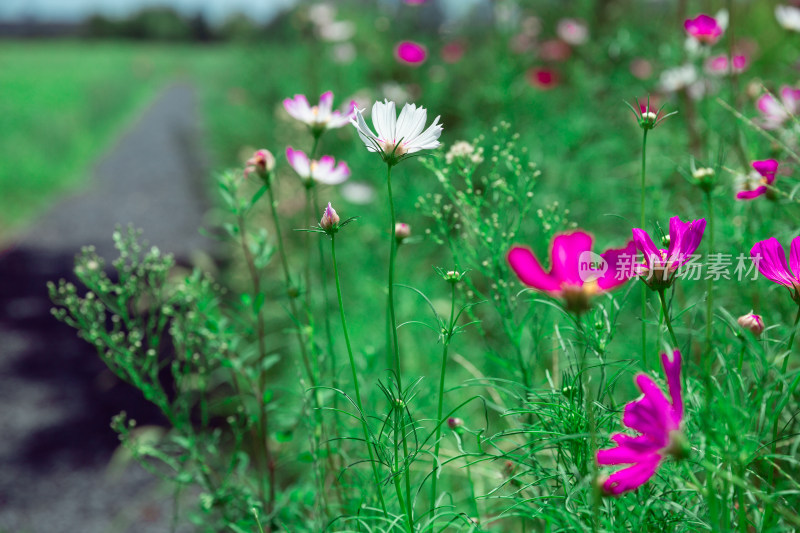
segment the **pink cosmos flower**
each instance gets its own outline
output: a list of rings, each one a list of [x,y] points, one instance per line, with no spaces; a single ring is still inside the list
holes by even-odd
[[[800,112],[800,89],[795,89],[788,86],[783,86],[780,91],[780,103],[769,93],[764,94],[757,100],[756,105],[762,116],[762,120],[760,124],[764,129],[776,129],[780,127],[793,116]]]
[[[602,488],[606,493],[616,495],[637,489],[652,478],[664,459],[669,455],[680,457],[685,456],[687,445],[683,432],[684,418],[684,408],[682,398],[681,373],[681,353],[675,350],[671,362],[665,352],[661,357],[671,402],[666,397],[662,390],[647,374],[640,373],[635,376],[635,383],[642,393],[642,397],[627,404],[622,419],[624,425],[641,434],[635,437],[624,433],[616,433],[610,438],[618,445],[612,449],[599,450],[596,455],[597,463],[601,465],[630,465],[610,475],[603,481]]]
[[[794,301],[800,305],[800,236],[793,238],[790,247],[790,254],[791,271],[787,265],[785,252],[780,242],[774,237],[757,242],[751,249],[750,254],[761,274],[772,281],[787,287]]]
[[[695,19],[687,19],[684,23],[685,30],[688,34],[702,44],[712,45],[716,43],[724,31],[715,18],[705,14],[699,14]]]
[[[550,272],[546,272],[531,250],[525,247],[515,246],[508,252],[507,259],[512,269],[523,283],[539,291],[564,300],[565,306],[568,310],[579,313],[588,310],[591,296],[616,288],[627,282],[633,273],[631,265],[636,253],[634,242],[630,241],[622,249],[610,249],[599,255],[592,252],[592,236],[581,230],[556,236],[553,240],[551,251],[551,265]]]
[[[676,216],[670,219],[669,236],[669,242],[667,250],[658,248],[646,231],[636,228],[632,230],[636,247],[644,256],[644,263],[635,265],[635,269],[644,282],[654,290],[662,290],[672,284],[677,269],[691,260],[693,254],[700,244],[707,221],[703,218],[689,222],[681,222],[680,218]]]
[[[447,63],[455,63],[461,60],[464,55],[466,48],[464,42],[459,40],[460,41],[453,41],[444,45],[441,51],[441,58]]]
[[[308,125],[312,130],[318,134],[325,130],[339,128],[349,123],[351,118],[355,116],[356,102],[351,100],[346,111],[332,111],[333,93],[329,90],[320,96],[318,105],[311,107],[304,95],[295,95],[292,99],[286,98],[283,103],[285,109],[292,117]]]
[[[773,159],[756,161],[752,162],[752,166],[755,172],[745,177],[739,185],[741,190],[736,194],[736,198],[742,200],[751,200],[767,193],[768,191],[768,185],[772,185],[775,180],[776,173],[778,168],[778,162]]]
[[[535,68],[528,69],[526,76],[529,83],[534,87],[543,90],[548,90],[557,86],[560,81],[560,77],[557,71],[547,68]]]
[[[424,63],[427,58],[427,51],[425,47],[417,43],[410,41],[405,41],[398,43],[395,49],[395,55],[398,60],[404,63],[415,66]]]
[[[345,162],[340,162],[335,166],[335,159],[331,156],[326,155],[318,160],[310,160],[304,152],[287,147],[286,154],[289,163],[301,178],[306,187],[312,187],[316,182],[329,185],[335,185],[344,182],[350,175],[350,170]]]
[[[736,74],[743,72],[747,65],[747,60],[745,55],[734,55],[732,61],[729,62],[728,56],[724,55],[719,55],[709,58],[706,64],[706,69],[710,74],[719,76],[726,75],[731,73]]]

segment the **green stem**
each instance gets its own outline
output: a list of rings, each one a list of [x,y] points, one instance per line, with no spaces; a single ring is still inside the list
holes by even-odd
[[[391,345],[390,349],[393,355],[394,369],[397,381],[398,393],[401,397],[403,393],[396,320],[394,302],[394,273],[397,250],[396,231],[396,222],[391,183],[391,173],[392,165],[387,164],[387,184],[388,200],[391,218],[390,228],[391,234],[388,279],[388,293],[389,327],[391,331]],[[408,504],[408,517],[409,525],[413,531],[413,522],[411,498],[410,477],[409,468],[405,468],[404,475],[407,495],[409,499]],[[404,457],[408,457],[408,446],[404,430],[399,435],[402,441]],[[395,454],[395,467],[398,463],[397,454]],[[400,417],[403,418],[403,411],[400,409]]]
[[[706,345],[705,356],[707,368],[707,372],[711,372],[711,365],[712,359],[711,355],[712,349],[713,327],[713,289],[714,285],[712,277],[709,276],[707,281],[706,322]],[[708,232],[709,256],[713,253],[714,245],[714,214],[712,197],[710,192],[706,192],[706,197],[708,216]]]
[[[376,462],[373,454],[366,417],[363,410],[357,372],[348,332],[343,303],[335,251],[335,235],[331,235],[331,250],[333,267],[341,322],[351,368],[355,391],[356,401],[359,411],[359,415],[361,419],[365,442],[369,453],[369,457],[373,472],[375,484],[377,488],[381,507],[385,517],[389,517],[386,507],[379,475]]]
[[[664,290],[663,288],[658,290],[659,297],[661,302],[661,306],[667,328],[670,334],[674,349],[678,349],[679,345],[675,334],[673,328],[670,316],[668,310]]]
[[[641,229],[645,232],[646,220],[645,210],[646,200],[646,153],[647,129],[643,129],[642,148],[641,175],[641,179],[640,194],[641,198],[640,213],[640,221]],[[642,353],[642,364],[643,368],[647,369],[647,330],[645,321],[647,312],[647,287],[642,283],[641,294],[641,323]]]
[[[443,343],[442,358],[438,396],[438,405],[436,421],[436,427],[434,443],[434,470],[432,479],[431,494],[431,506],[435,506],[437,491],[436,491],[438,475],[438,464],[442,423],[444,389],[448,350],[454,326],[453,322],[455,303],[455,282],[451,282],[451,300],[450,317],[447,329],[443,337]]]

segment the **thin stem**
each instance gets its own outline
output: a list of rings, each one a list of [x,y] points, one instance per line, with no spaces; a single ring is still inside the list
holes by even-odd
[[[646,143],[648,130],[643,128],[642,149],[641,174],[641,179],[640,194],[641,198],[640,213],[640,220],[641,228],[644,232],[646,223],[645,207],[646,203],[646,194],[645,190],[646,184]],[[647,351],[647,331],[645,319],[647,312],[647,287],[643,284],[641,290],[641,323],[642,353],[642,364],[643,368],[647,369],[647,361],[646,357]]]
[[[673,344],[673,349],[678,349],[679,345],[675,334],[673,328],[671,320],[667,306],[665,294],[663,288],[658,290],[659,297],[661,302],[661,307],[663,312],[666,325],[671,337]]]
[[[402,392],[402,382],[399,355],[399,351],[394,302],[394,272],[397,249],[396,236],[396,222],[391,183],[391,172],[392,166],[387,164],[387,182],[388,200],[391,217],[390,231],[391,231],[390,253],[388,277],[388,300],[389,322],[391,333],[391,345],[389,348],[393,356],[393,365],[398,383],[398,389]]]
[[[369,453],[369,457],[373,472],[376,487],[377,487],[381,508],[385,517],[389,517],[386,507],[379,475],[373,453],[366,418],[363,410],[357,373],[346,321],[343,303],[335,251],[335,235],[331,235],[331,247],[332,261],[335,280],[341,321],[352,373],[356,399],[356,403],[358,407],[363,429],[365,442]]]
[[[711,357],[713,330],[713,289],[714,285],[712,277],[709,276],[707,281],[706,322],[706,359],[710,361]],[[714,212],[711,192],[706,192],[705,194],[707,205],[709,227],[708,225],[708,232],[709,256],[713,253],[714,247]]]
[[[451,299],[450,316],[446,332],[443,333],[443,345],[438,396],[438,404],[436,420],[436,427],[434,443],[434,470],[432,478],[431,495],[431,506],[435,506],[437,493],[436,489],[439,472],[438,471],[438,466],[443,409],[443,402],[448,349],[452,337],[454,324],[453,323],[455,303],[455,282],[451,282]]]

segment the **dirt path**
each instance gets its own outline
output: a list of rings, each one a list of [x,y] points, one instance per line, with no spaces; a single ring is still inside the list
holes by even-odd
[[[94,244],[102,256],[114,258],[111,234],[115,225],[132,223],[143,229],[147,241],[186,260],[199,250],[209,250],[210,242],[198,234],[206,207],[203,184],[206,173],[199,141],[196,95],[190,86],[176,84],[164,90],[95,167],[94,180],[85,191],[61,202],[35,224],[12,249],[0,253],[0,533],[48,533],[165,532],[171,518],[170,496],[151,477],[136,466],[112,475],[107,464],[119,441],[109,427],[110,417],[124,409],[141,424],[161,422],[158,414],[137,392],[114,377],[100,361],[92,347],[77,338],[74,330],[58,323],[49,314],[50,305],[45,285],[48,280],[72,279],[71,270],[74,255],[83,245]]]

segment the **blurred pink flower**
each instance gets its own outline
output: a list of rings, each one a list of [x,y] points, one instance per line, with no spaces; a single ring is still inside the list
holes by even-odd
[[[664,459],[669,455],[683,457],[686,453],[687,443],[683,433],[684,417],[684,408],[682,398],[681,371],[681,353],[675,349],[671,362],[665,352],[661,357],[671,402],[667,398],[662,390],[648,374],[640,373],[636,375],[635,382],[643,396],[625,405],[622,421],[624,425],[641,434],[635,437],[624,433],[615,433],[611,438],[617,447],[598,451],[596,455],[597,463],[601,465],[630,465],[608,476],[602,484],[602,490],[608,494],[616,495],[637,489],[652,478]]]
[[[800,305],[800,235],[791,241],[790,248],[791,271],[787,265],[785,252],[780,242],[774,237],[757,242],[752,248],[750,253],[759,271],[764,277],[789,289],[792,299]]]
[[[573,46],[578,46],[586,43],[589,38],[589,33],[587,24],[582,20],[570,18],[566,18],[559,21],[557,27],[557,35],[565,42]]]
[[[403,41],[398,44],[395,49],[395,56],[400,61],[412,65],[421,65],[427,58],[427,51],[425,47],[417,43],[410,41]]]
[[[530,69],[525,73],[528,81],[533,87],[544,90],[548,90],[557,86],[560,81],[560,77],[557,71],[548,68],[540,67],[535,67]]]
[[[647,79],[651,77],[653,73],[653,69],[652,65],[648,60],[641,58],[636,58],[631,61],[629,66],[629,70],[633,76],[641,80]]]
[[[718,55],[709,58],[706,62],[705,68],[710,74],[722,76],[730,73],[737,74],[743,72],[747,65],[747,58],[743,55],[734,55],[730,66],[729,63],[729,58],[725,55]]]
[[[583,312],[589,308],[590,300],[593,295],[614,289],[627,282],[633,273],[631,263],[637,253],[633,241],[629,241],[624,248],[607,250],[601,254],[592,253],[592,236],[582,231],[557,235],[552,241],[550,271],[546,272],[531,250],[525,247],[515,246],[508,252],[507,259],[512,269],[521,281],[534,289],[563,300],[566,309],[575,312]]]
[[[770,93],[766,93],[759,98],[756,103],[757,108],[762,115],[760,125],[765,129],[776,129],[780,127],[793,116],[800,112],[800,89],[795,89],[789,86],[783,86],[780,91],[780,102],[775,99]]]
[[[567,60],[572,54],[572,50],[568,44],[561,40],[557,39],[553,39],[544,41],[539,44],[538,53],[539,58],[546,61],[554,61],[559,62]]]
[[[444,45],[441,51],[441,58],[447,63],[455,63],[461,60],[465,52],[465,44],[461,41],[453,41]]]
[[[426,0],[404,0],[404,3],[411,5],[421,5],[426,3],[428,1]]]
[[[751,200],[767,193],[768,191],[768,185],[773,185],[778,167],[778,162],[773,159],[756,161],[752,162],[752,166],[755,172],[745,176],[743,181],[739,185],[740,191],[736,194],[736,198],[740,200]]]
[[[341,160],[337,166],[334,157],[327,155],[322,157],[318,160],[309,160],[308,156],[302,151],[287,147],[286,153],[287,159],[290,165],[300,177],[306,187],[310,187],[317,183],[331,185],[335,185],[346,181],[350,174],[350,170],[346,163]]]
[[[722,28],[714,17],[704,14],[700,14],[693,19],[687,19],[684,23],[685,30],[689,35],[702,44],[712,45],[717,42],[723,32]]]
[[[320,96],[318,105],[310,106],[306,97],[299,94],[290,99],[290,98],[285,99],[283,103],[284,107],[290,116],[306,124],[314,131],[319,133],[327,129],[339,128],[349,123],[351,118],[355,116],[356,103],[351,101],[346,111],[332,111],[333,99],[333,94],[330,90]]]

